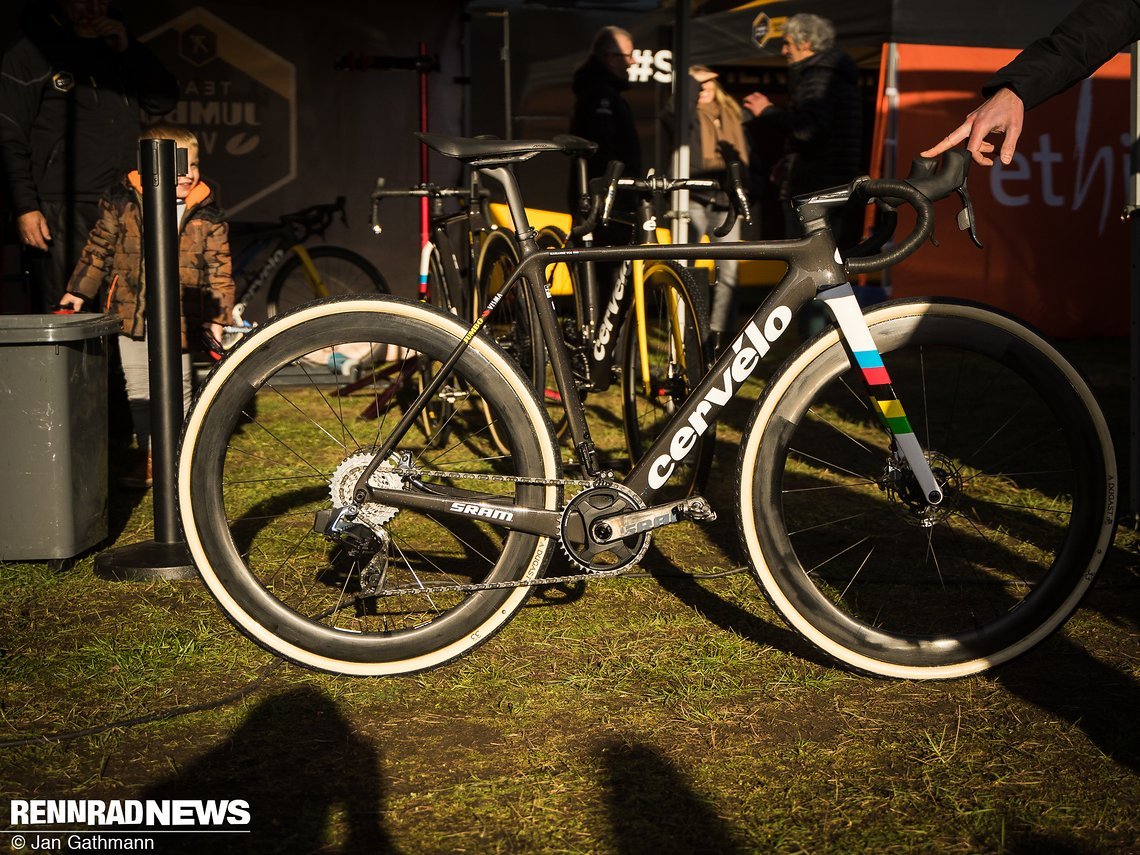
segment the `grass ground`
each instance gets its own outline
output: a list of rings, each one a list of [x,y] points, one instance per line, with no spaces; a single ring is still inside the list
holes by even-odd
[[[819,661],[775,616],[747,574],[694,579],[680,572],[714,574],[739,566],[731,512],[715,524],[664,531],[643,561],[641,578],[554,588],[535,598],[501,634],[455,665],[407,678],[354,680],[318,674],[277,662],[236,632],[198,582],[115,583],[95,576],[91,555],[65,570],[33,563],[0,564],[0,793],[4,798],[141,799],[145,798],[246,799],[250,805],[250,835],[159,836],[155,852],[485,852],[662,853],[716,852],[1129,852],[1140,839],[1140,561],[1135,530],[1123,526],[1094,590],[1064,629],[1021,659],[987,674],[947,683],[892,682],[851,675]],[[1127,447],[1127,342],[1087,342],[1067,346],[1098,390],[1123,451]],[[150,498],[115,492],[111,509],[115,546],[152,537]],[[726,508],[734,471],[733,435],[722,436],[711,498]]]

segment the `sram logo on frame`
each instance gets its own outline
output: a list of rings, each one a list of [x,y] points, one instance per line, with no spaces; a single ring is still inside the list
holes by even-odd
[[[471,503],[458,502],[453,502],[451,506],[450,510],[457,513],[503,521],[512,521],[515,513],[497,508]]]

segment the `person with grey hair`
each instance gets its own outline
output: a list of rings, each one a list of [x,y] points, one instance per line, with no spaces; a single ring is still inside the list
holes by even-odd
[[[595,35],[587,59],[576,71],[573,78],[575,101],[569,132],[598,144],[598,150],[589,160],[589,177],[601,176],[612,159],[624,163],[626,174],[639,175],[641,168],[641,147],[632,111],[622,94],[630,85],[628,70],[633,63],[633,41],[628,31],[615,26],[602,27]]]
[[[848,182],[858,175],[862,168],[862,106],[859,89],[858,71],[853,60],[835,45],[835,29],[830,21],[815,14],[797,14],[787,20],[782,51],[788,63],[788,102],[786,107],[778,107],[764,94],[755,91],[743,99],[743,106],[754,116],[744,125],[756,151],[765,135],[778,134],[784,139],[784,155],[773,168],[771,178],[779,186],[779,199],[786,201],[801,194]],[[796,236],[800,231],[788,207],[786,218],[790,236]]]

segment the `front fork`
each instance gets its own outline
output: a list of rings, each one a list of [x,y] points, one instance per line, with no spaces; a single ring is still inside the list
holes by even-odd
[[[851,285],[844,283],[821,292],[817,296],[829,309],[834,317],[866,384],[875,413],[894,439],[895,453],[909,467],[930,506],[940,504],[944,496],[901,403],[894,392],[890,378],[879,351],[875,345]]]

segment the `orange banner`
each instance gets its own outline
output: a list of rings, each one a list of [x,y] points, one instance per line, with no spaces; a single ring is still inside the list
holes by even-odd
[[[1120,54],[1090,79],[1028,113],[1014,160],[1009,166],[972,167],[969,182],[984,250],[977,250],[954,223],[956,198],[938,203],[935,234],[941,247],[927,245],[892,273],[893,297],[944,295],[982,301],[1015,314],[1051,335],[1063,337],[1119,336],[1129,332],[1129,229],[1120,216],[1125,206],[1130,136],[1128,100],[1129,58]],[[909,171],[909,158],[938,141],[980,103],[979,87],[1017,53],[1007,50],[899,44],[900,92],[898,128],[899,175]]]

